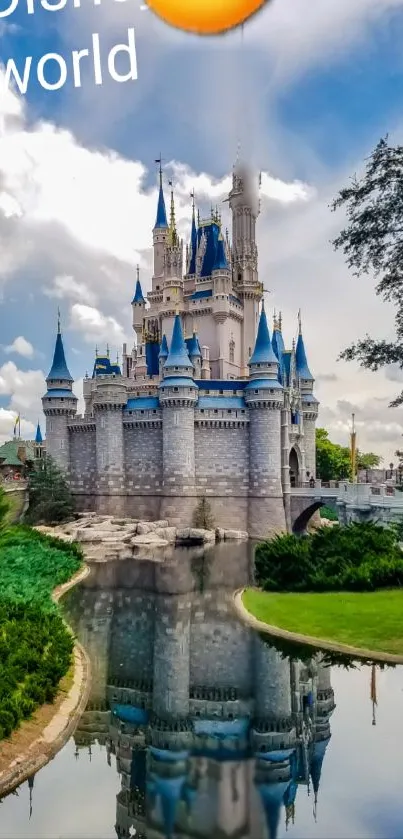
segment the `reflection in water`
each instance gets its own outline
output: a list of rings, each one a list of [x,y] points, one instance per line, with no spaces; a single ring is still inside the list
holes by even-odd
[[[252,557],[243,545],[232,547],[222,546],[209,553],[179,550],[174,561],[161,564],[146,562],[99,565],[66,603],[68,615],[91,657],[93,668],[92,696],[75,734],[76,756],[96,742],[105,743],[108,762],[114,753],[122,787],[117,796],[115,830],[119,839],[134,835],[138,837],[244,837],[249,839],[276,838],[280,821],[294,822],[296,797],[301,787],[312,796],[314,820],[323,762],[331,736],[330,719],[335,706],[329,666],[317,655],[303,661],[286,656],[238,622],[232,607],[232,591],[248,582]]]

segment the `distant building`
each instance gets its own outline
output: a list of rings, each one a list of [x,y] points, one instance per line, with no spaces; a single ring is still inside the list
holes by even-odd
[[[36,461],[44,456],[44,444],[39,423],[38,422],[35,440],[31,440],[25,441],[19,438],[15,438],[3,444],[0,448],[0,479],[4,481],[17,480],[25,477],[33,467]]]

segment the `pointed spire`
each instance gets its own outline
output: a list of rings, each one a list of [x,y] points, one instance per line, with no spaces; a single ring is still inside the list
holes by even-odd
[[[308,366],[302,331],[301,316],[301,310],[298,311],[298,337],[295,350],[296,360],[296,371],[298,378],[313,382],[314,380]]]
[[[282,313],[280,310],[278,320],[278,327],[280,332],[282,332]]]
[[[198,339],[196,330],[194,327],[193,332],[191,339],[188,342],[188,354],[191,359],[196,358],[200,358],[202,357],[201,353]]]
[[[169,233],[169,243],[172,247],[176,246],[178,241],[178,237],[176,228],[175,211],[174,196],[172,180],[168,182],[171,187],[170,214]]]
[[[53,380],[62,380],[66,382],[73,382],[73,379],[68,369],[65,357],[64,349],[60,327],[60,311],[58,310],[57,334],[53,359],[52,366],[46,381]]]
[[[145,300],[143,294],[141,285],[140,280],[139,266],[137,265],[136,273],[137,273],[136,285],[135,292],[134,296],[132,300],[132,304],[136,303],[137,304],[145,304]]]
[[[165,202],[162,183],[162,160],[161,155],[155,162],[159,164],[159,192],[157,208],[157,213],[155,225],[155,229],[167,229],[168,225],[166,211]]]
[[[213,266],[213,271],[218,270],[229,270],[228,262],[225,251],[224,242],[221,232],[219,233],[218,239],[214,265]]]
[[[261,365],[272,364],[278,365],[278,360],[273,350],[270,337],[265,309],[263,301],[254,351],[248,365],[251,366],[257,364]]]
[[[43,440],[40,425],[39,420],[38,420],[36,433],[35,442],[35,443],[39,445],[43,443]]]
[[[195,194],[193,189],[191,194],[192,202],[192,219],[191,230],[190,253],[190,258],[189,265],[188,274],[192,275],[196,273],[197,240],[197,232],[195,214]]]
[[[110,351],[109,344],[107,344],[106,347],[106,357],[109,358],[110,356]]]
[[[159,357],[160,359],[164,359],[168,358],[169,352],[167,340],[165,333],[164,332],[162,339],[162,341],[160,347]]]
[[[171,342],[168,357],[164,365],[164,370],[168,371],[169,369],[176,368],[192,368],[192,366],[188,353],[186,344],[183,335],[181,319],[180,315],[176,313]]]

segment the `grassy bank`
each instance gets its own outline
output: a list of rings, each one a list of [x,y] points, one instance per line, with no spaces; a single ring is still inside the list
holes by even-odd
[[[245,591],[242,598],[245,608],[258,620],[285,630],[338,643],[375,651],[391,653],[396,655],[403,654],[403,589],[383,590],[373,592],[279,593],[250,590]]]
[[[51,600],[52,590],[72,578],[82,565],[82,555],[79,548],[48,537],[22,526],[14,526],[0,535],[0,740],[8,735],[42,703],[54,701],[60,681],[70,666],[73,641],[63,622],[58,608]]]

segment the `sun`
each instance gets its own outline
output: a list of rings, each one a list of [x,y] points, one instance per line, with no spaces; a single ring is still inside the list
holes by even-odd
[[[267,0],[148,0],[148,7],[158,16],[167,23],[184,31],[201,35],[218,35],[242,24],[263,6]]]

